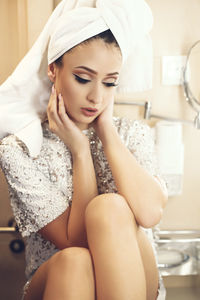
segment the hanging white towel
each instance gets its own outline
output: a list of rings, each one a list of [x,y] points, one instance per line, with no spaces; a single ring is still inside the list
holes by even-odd
[[[159,165],[162,175],[166,183],[168,191],[168,195],[171,196],[180,195],[182,191],[182,184],[184,168],[184,147],[182,137],[182,124],[178,122],[173,122],[161,121],[156,123],[156,147]]]

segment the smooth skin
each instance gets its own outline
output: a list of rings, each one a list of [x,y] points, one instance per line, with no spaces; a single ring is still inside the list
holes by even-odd
[[[56,245],[59,251],[37,269],[31,281],[25,300],[97,300],[153,300],[157,299],[158,281],[158,272],[152,248],[145,234],[139,225],[150,228],[159,222],[166,202],[166,198],[158,182],[143,169],[122,143],[112,122],[112,116],[115,88],[121,68],[121,55],[117,46],[105,44],[102,40],[94,40],[88,43],[78,46],[63,56],[63,67],[58,67],[55,63],[49,64],[48,72],[49,78],[54,84],[47,111],[50,130],[57,134],[70,150],[73,162],[73,197],[71,209],[68,207],[64,213],[39,231],[42,236]],[[102,142],[119,194],[108,194],[98,195],[95,172],[88,139],[82,131],[92,125]],[[87,107],[99,109],[96,115],[89,117],[84,115],[81,109]]]

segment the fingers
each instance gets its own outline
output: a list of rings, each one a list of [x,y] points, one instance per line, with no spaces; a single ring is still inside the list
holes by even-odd
[[[55,88],[53,84],[52,88],[52,92],[50,100],[50,112],[53,113],[57,112],[57,93]]]
[[[69,118],[66,112],[63,98],[61,94],[59,94],[58,97],[58,114],[61,122],[64,124],[67,122],[65,121],[69,119]]]
[[[53,84],[52,88],[52,92],[49,101],[47,109],[47,114],[49,122],[49,126],[52,131],[55,132],[57,128],[57,127],[62,125],[62,123],[58,115],[57,94],[56,90]]]
[[[70,126],[71,122],[71,121],[66,112],[63,98],[61,94],[57,94],[54,84],[52,87],[52,91],[49,102],[48,106],[47,113],[48,116],[50,129],[54,132],[59,131],[59,128],[68,127]]]

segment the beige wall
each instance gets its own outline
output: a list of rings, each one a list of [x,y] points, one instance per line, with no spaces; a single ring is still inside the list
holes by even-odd
[[[178,118],[191,120],[196,116],[194,112],[186,102],[184,96],[182,86],[166,86],[162,85],[162,56],[171,55],[186,55],[192,44],[200,38],[199,30],[200,26],[199,11],[200,13],[200,2],[197,0],[150,0],[146,0],[152,9],[154,17],[154,26],[152,31],[152,35],[154,48],[154,65],[153,86],[152,90],[144,93],[129,95],[125,98],[136,100],[150,100],[152,103],[152,113]],[[163,218],[161,222],[160,227],[164,229],[200,229],[200,189],[199,185],[200,179],[200,161],[199,157],[200,151],[200,132],[189,125],[183,125],[185,152],[183,187],[182,195],[170,198],[164,212]],[[143,111],[137,109],[118,106],[115,110],[118,115],[131,115],[141,117]],[[192,66],[192,69],[198,72],[198,67],[196,61],[196,68]],[[152,119],[151,125],[158,121],[157,119]],[[200,89],[196,88],[198,97],[200,93]]]
[[[0,57],[0,64],[1,68],[0,73],[0,84],[6,79],[13,70],[17,64],[23,57],[36,39],[48,18],[51,13],[54,6],[54,0],[42,0],[44,1],[36,0],[0,0],[0,34],[1,38]]]
[[[16,65],[19,54],[18,51],[18,41],[16,31],[17,33],[17,18],[16,14],[17,10],[17,3],[16,1],[8,0],[1,0],[0,3],[0,34],[1,38],[0,57],[0,64],[1,68],[0,75],[0,83],[5,79],[8,74],[12,71],[14,66]],[[12,20],[12,26],[10,26],[10,20]]]
[[[172,1],[168,0],[148,0],[149,4],[152,8],[155,20],[152,34],[154,45],[154,83],[152,96],[153,110],[157,113],[185,119],[193,119],[195,114],[185,101],[182,87],[172,86],[161,86],[161,57],[164,55],[186,55],[188,50],[194,42],[200,38],[199,32],[200,24],[199,14],[200,10],[200,2],[197,0],[176,0]],[[184,179],[184,186],[182,195],[175,197],[169,199],[164,215],[162,223],[162,228],[200,229],[200,191],[199,187],[200,175],[200,162],[199,158],[200,148],[200,132],[188,125],[184,125],[185,162]],[[199,95],[199,88],[197,96]]]
[[[200,20],[199,16],[200,8],[200,4],[199,0],[149,0],[147,1],[152,9],[154,16],[154,27],[152,31],[152,35],[154,48],[154,66],[153,89],[148,92],[124,96],[117,96],[121,100],[151,100],[153,108],[153,113],[184,119],[193,119],[194,113],[185,101],[182,88],[178,86],[162,86],[161,79],[161,59],[163,55],[186,55],[189,48],[199,37]],[[0,58],[1,73],[0,74],[0,84],[4,81],[36,38],[53,8],[60,1],[56,0],[0,0],[0,33],[1,39]],[[199,194],[200,164],[199,156],[200,150],[200,132],[188,125],[184,125],[185,162],[184,183],[183,194],[169,199],[160,227],[167,229],[200,229],[200,198]],[[136,107],[115,106],[115,114],[120,115],[127,115],[133,118],[141,118],[143,110]],[[0,197],[0,203],[8,203],[7,189],[3,178],[0,185],[1,190]],[[152,125],[158,120],[153,119],[150,125]]]

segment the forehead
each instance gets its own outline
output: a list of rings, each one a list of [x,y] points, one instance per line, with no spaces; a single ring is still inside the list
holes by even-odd
[[[88,42],[80,44],[64,55],[63,60],[64,67],[72,68],[81,65],[85,65],[99,72],[108,73],[115,72],[119,72],[121,68],[122,60],[120,49],[114,44],[108,44],[104,42],[104,41],[100,39],[96,39]]]

